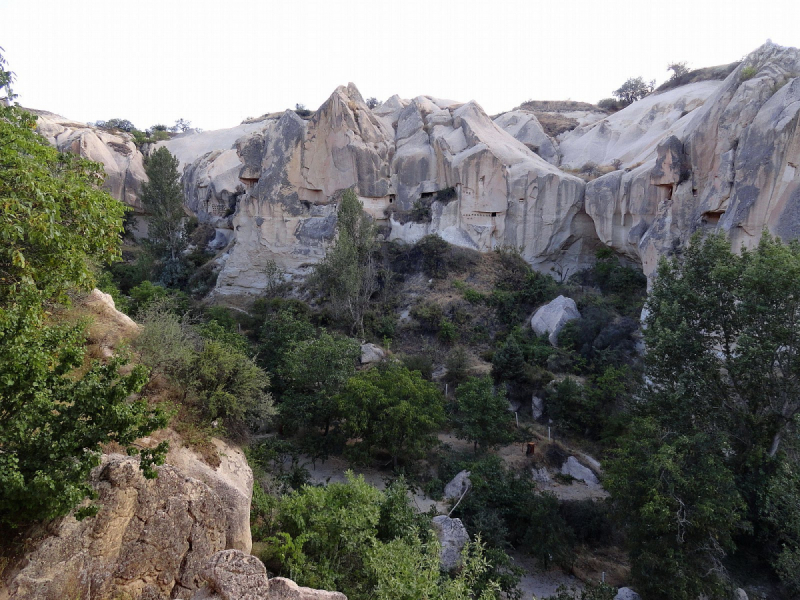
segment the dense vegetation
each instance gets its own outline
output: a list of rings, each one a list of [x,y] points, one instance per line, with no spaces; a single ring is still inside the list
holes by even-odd
[[[143,400],[129,401],[130,394],[140,391],[147,380],[146,368],[137,366],[123,374],[124,356],[105,363],[93,362],[84,369],[83,326],[58,325],[49,317],[54,306],[69,302],[68,291],[89,288],[93,282],[93,265],[117,259],[124,207],[96,186],[102,179],[101,167],[71,154],[60,154],[34,132],[35,118],[17,106],[0,103],[0,335],[0,522],[15,524],[56,517],[66,513],[93,491],[87,481],[90,470],[100,462],[100,445],[113,441],[135,452],[134,441],[167,423],[163,413]],[[163,461],[164,447],[142,452],[142,466],[147,476],[154,476],[152,465]],[[11,76],[0,61],[1,82],[11,100]],[[79,512],[82,516],[97,509],[90,507]]]

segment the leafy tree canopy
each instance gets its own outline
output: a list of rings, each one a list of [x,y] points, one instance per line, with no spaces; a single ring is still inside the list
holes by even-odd
[[[512,418],[504,390],[495,391],[493,383],[489,376],[478,378],[473,376],[457,388],[458,409],[457,423],[459,438],[474,441],[476,451],[479,444],[482,448],[493,447],[512,441],[515,437],[511,428]]]
[[[443,401],[440,392],[434,383],[424,380],[418,371],[409,371],[405,366],[392,362],[362,372],[349,379],[339,395],[340,411],[347,417],[342,426],[348,437],[361,439],[356,448],[385,450],[391,455],[395,468],[399,465],[399,457],[418,458],[437,443],[435,433],[444,421]]]
[[[626,106],[645,97],[653,91],[655,86],[655,81],[645,82],[641,76],[629,79],[616,90],[612,94],[622,102]]]
[[[607,483],[618,509],[628,522],[634,580],[651,598],[696,598],[699,594],[718,595],[725,579],[722,558],[740,540],[760,546],[788,587],[798,584],[793,574],[800,540],[794,526],[800,518],[800,503],[791,501],[796,465],[797,430],[800,396],[800,242],[785,244],[764,232],[757,248],[734,254],[724,235],[696,236],[682,258],[661,261],[647,306],[645,340],[647,345],[645,383],[633,408],[637,417],[615,460],[609,466]],[[774,484],[780,480],[785,497]]]
[[[130,394],[139,391],[147,378],[145,368],[135,368],[127,375],[119,374],[124,360],[117,358],[104,365],[93,363],[82,377],[75,369],[83,364],[84,351],[82,329],[52,326],[46,309],[55,303],[68,301],[67,292],[73,288],[88,289],[93,283],[93,264],[117,259],[125,207],[99,188],[103,178],[101,166],[54,149],[35,133],[36,117],[17,107],[0,103],[0,314],[0,521],[15,523],[52,518],[66,513],[92,491],[86,480],[91,469],[99,463],[100,444],[115,441],[132,449],[132,441],[165,424],[164,415],[149,408],[145,400],[129,401]],[[154,475],[152,464],[162,460],[166,447],[160,447],[143,455],[142,465],[147,475]],[[11,76],[0,57],[0,82],[10,94]]]

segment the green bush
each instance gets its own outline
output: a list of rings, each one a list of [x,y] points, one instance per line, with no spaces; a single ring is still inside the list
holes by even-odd
[[[458,337],[458,331],[455,324],[451,321],[444,317],[439,321],[438,334],[439,339],[448,344],[453,343]]]
[[[437,332],[444,317],[443,309],[437,304],[430,302],[415,305],[410,311],[410,315],[420,323],[425,330]]]
[[[469,543],[463,552],[463,567],[452,577],[439,571],[439,544],[430,527],[428,517],[416,514],[411,506],[403,479],[393,482],[384,493],[348,472],[346,482],[320,487],[305,486],[278,501],[274,510],[266,500],[258,499],[264,516],[261,522],[269,522],[274,533],[267,540],[267,550],[261,557],[272,572],[291,577],[301,585],[317,588],[339,590],[352,600],[445,600],[500,599],[500,586],[492,578],[494,571],[481,541]],[[269,530],[262,525],[258,531],[262,534]]]

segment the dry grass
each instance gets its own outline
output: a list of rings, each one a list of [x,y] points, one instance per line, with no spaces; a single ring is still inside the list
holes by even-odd
[[[566,100],[528,100],[520,105],[518,109],[522,110],[552,112],[565,111],[593,111],[604,112],[595,105],[585,102]]]
[[[550,137],[555,137],[562,133],[575,129],[579,124],[578,120],[557,113],[543,112],[535,112],[535,115],[545,131]]]

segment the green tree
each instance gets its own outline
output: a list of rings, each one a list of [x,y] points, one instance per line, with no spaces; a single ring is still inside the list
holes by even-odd
[[[327,437],[331,427],[339,418],[341,412],[335,395],[355,372],[356,363],[360,357],[360,346],[355,340],[340,335],[323,332],[317,337],[295,342],[285,356],[281,370],[283,382],[286,387],[281,408],[282,421],[295,427],[316,428],[324,428],[324,433]]]
[[[634,78],[630,78],[619,88],[611,93],[616,97],[626,106],[645,97],[653,91],[655,86],[655,81],[645,82],[641,76]]]
[[[161,280],[168,285],[174,285],[183,277],[185,269],[181,254],[188,244],[184,220],[186,215],[183,205],[183,197],[178,170],[179,162],[165,147],[159,147],[145,162],[145,170],[149,181],[142,186],[141,198],[144,208],[150,217],[148,223],[148,240],[158,257],[163,261]]]
[[[134,440],[165,424],[164,414],[150,408],[144,400],[128,401],[131,394],[140,390],[146,380],[145,368],[134,368],[127,376],[119,373],[124,360],[117,358],[105,364],[93,363],[82,377],[75,369],[83,364],[84,350],[82,328],[53,326],[45,310],[59,302],[67,302],[67,291],[92,287],[94,264],[118,258],[124,206],[98,187],[102,180],[102,167],[73,155],[60,154],[35,133],[36,117],[15,106],[0,106],[0,284],[0,521],[14,523],[51,518],[65,514],[92,491],[87,482],[89,471],[99,463],[101,444],[116,441],[134,451]],[[147,475],[154,475],[151,465],[163,459],[164,445],[143,455],[142,466]],[[13,79],[0,54],[0,84],[10,98],[10,84]]]
[[[419,458],[438,442],[435,433],[445,420],[442,396],[436,385],[423,379],[418,371],[410,371],[400,364],[391,362],[360,373],[348,380],[338,397],[341,413],[347,417],[342,426],[348,437],[361,439],[355,447],[368,450],[381,449],[389,452],[396,470],[401,456],[411,459]]]
[[[657,599],[659,586],[674,598],[692,598],[718,589],[723,575],[720,558],[747,529],[752,531],[745,540],[749,546],[766,539],[791,539],[789,515],[781,516],[780,525],[763,513],[764,495],[772,476],[793,459],[782,451],[784,439],[795,439],[800,400],[800,243],[783,244],[765,232],[757,248],[734,255],[724,235],[696,236],[682,258],[661,262],[647,306],[646,330],[645,383],[633,408],[640,419],[634,422],[631,435],[622,440],[620,454],[609,468],[609,489],[629,525],[634,577]],[[782,574],[775,552],[780,550],[768,543],[761,548]]]
[[[629,433],[619,442],[622,450],[618,458],[609,465],[603,485],[612,493],[615,508],[628,524],[628,542],[632,566],[632,576],[638,591],[649,600],[692,600],[703,594],[713,598],[722,597],[724,586],[722,558],[733,548],[733,533],[743,514],[744,504],[720,450],[720,440],[702,432],[680,434],[648,418],[634,421]]]
[[[337,238],[333,246],[329,248],[324,260],[316,267],[312,280],[323,293],[328,296],[335,311],[339,314],[347,317],[351,325],[351,332],[364,336],[364,316],[372,296],[378,289],[378,270],[374,256],[376,248],[376,230],[371,218],[363,211],[363,207],[352,188],[344,191],[339,206],[337,216]]]
[[[466,439],[474,442],[474,449],[481,448],[495,447],[513,440],[512,420],[509,410],[509,405],[502,387],[500,392],[495,391],[493,383],[490,377],[485,377],[472,377],[458,387],[456,394],[458,402],[458,414],[456,418],[459,439]]]
[[[214,339],[205,339],[201,351],[194,356],[189,367],[190,388],[207,419],[222,419],[227,433],[240,438],[246,436],[248,429],[262,427],[268,424],[275,412],[271,395],[267,390],[270,378],[242,350],[222,341]]]
[[[669,81],[673,81],[689,73],[689,69],[687,65],[687,62],[683,61],[684,62],[677,62],[668,64],[667,70],[672,72]]]
[[[492,580],[481,580],[490,568],[481,541],[469,543],[462,554],[464,566],[453,579],[439,570],[439,545],[428,521],[411,508],[406,486],[402,480],[393,483],[383,493],[348,471],[346,483],[332,483],[324,487],[306,486],[279,500],[275,522],[276,534],[266,540],[265,561],[270,568],[290,576],[303,586],[340,590],[353,600],[416,600],[422,598],[430,600],[487,600],[500,598],[499,586]]]
[[[645,328],[647,383],[644,401],[678,428],[695,427],[711,432],[727,432],[737,456],[748,459],[756,455],[776,456],[784,435],[794,427],[794,418],[800,411],[800,246],[797,240],[785,245],[765,232],[756,250],[734,255],[724,235],[713,235],[704,240],[696,237],[682,261],[665,261],[660,266],[647,307],[649,312]]]

